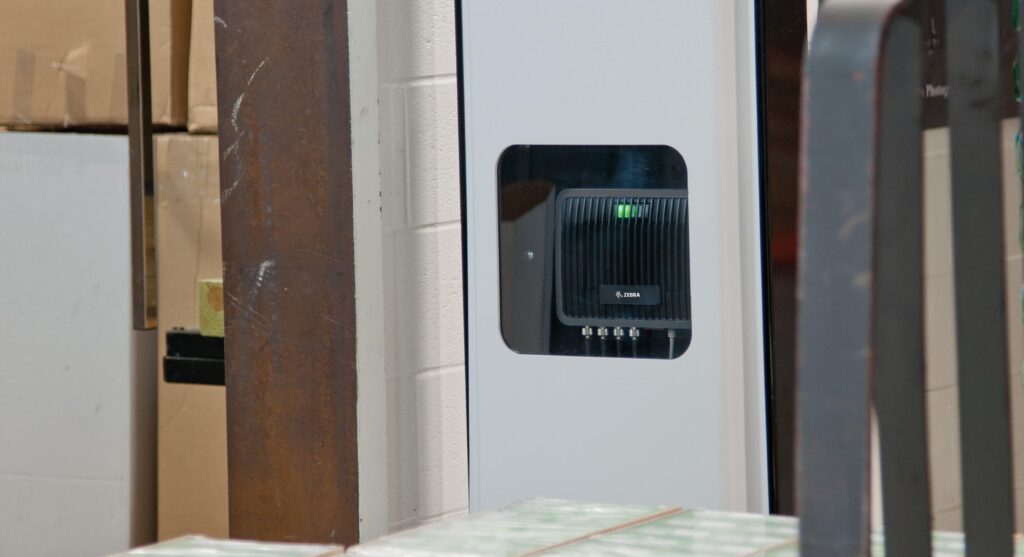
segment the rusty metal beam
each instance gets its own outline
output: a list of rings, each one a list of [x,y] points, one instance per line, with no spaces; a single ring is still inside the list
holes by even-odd
[[[157,327],[154,236],[155,232],[151,92],[149,13],[149,0],[125,0],[126,28],[126,52],[128,92],[128,133],[130,169],[130,206],[132,285],[132,312],[133,328],[140,331],[151,330]]]
[[[282,541],[355,543],[359,534],[356,422],[355,318],[347,2],[335,0],[215,0],[216,38],[226,310],[226,371],[229,465],[230,527],[232,537]]]

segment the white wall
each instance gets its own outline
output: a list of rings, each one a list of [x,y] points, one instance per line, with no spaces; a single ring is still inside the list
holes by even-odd
[[[128,176],[128,148],[125,136],[93,136],[82,134],[33,134],[0,132],[0,259],[3,271],[0,275],[0,478],[0,557],[97,557],[125,550],[131,545],[154,539],[156,332],[136,333],[131,330]]]
[[[453,0],[380,0],[378,7],[378,36],[383,242],[384,331],[388,332],[385,352],[387,411],[389,524],[393,530],[468,510],[468,477],[463,338],[457,101],[454,12]]]

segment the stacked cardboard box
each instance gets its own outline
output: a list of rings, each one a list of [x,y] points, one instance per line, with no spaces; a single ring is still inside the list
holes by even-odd
[[[188,95],[188,130],[192,133],[217,133],[217,100],[215,55],[214,48],[216,26],[227,25],[215,18],[213,0],[193,0]]]
[[[122,127],[127,124],[127,74],[124,0],[6,0],[0,8],[0,128],[79,129]],[[213,0],[151,0],[150,5],[151,65],[153,120],[158,129],[188,128],[191,133],[217,133],[215,57],[214,48],[215,22]]]
[[[0,8],[0,126],[15,128],[89,128],[127,125],[127,75],[124,0],[6,0]],[[183,127],[187,114],[187,89],[191,0],[153,0],[150,4],[152,102],[154,124],[164,127]]]

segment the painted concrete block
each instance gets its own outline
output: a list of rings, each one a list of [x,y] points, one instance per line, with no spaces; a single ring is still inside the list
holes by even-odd
[[[959,420],[959,415],[957,402],[958,392],[955,387],[930,392],[927,396],[929,427],[929,446],[933,509],[948,509],[962,504]]]
[[[933,529],[939,531],[945,531],[958,532],[963,530],[962,505],[938,511],[933,514]]]
[[[410,223],[413,227],[436,223],[452,222],[460,220],[459,168],[457,97],[457,86],[453,77],[437,83],[413,86],[406,92],[406,106],[408,165],[407,185]]]
[[[415,379],[410,376],[390,377],[387,382],[388,416],[388,477],[389,521],[391,530],[395,531],[416,525],[419,521],[420,489],[418,427],[416,420],[416,406]]]
[[[399,352],[398,363],[401,373],[415,373],[422,370],[462,364],[464,358],[461,262],[461,231],[457,225],[446,225],[440,228],[431,228],[406,232],[397,237],[396,276],[397,291],[395,295],[398,317],[396,340]]]
[[[952,243],[951,186],[949,164],[948,137],[937,132],[944,130],[929,130],[925,135],[927,147],[924,162],[924,174],[925,272],[926,276],[951,273],[953,269]]]
[[[427,517],[434,517],[465,509],[468,505],[468,485],[467,442],[465,398],[465,372],[462,366],[422,372],[415,377],[416,395],[416,419],[419,433],[420,515]]]
[[[384,0],[380,5],[378,18],[381,36],[381,59],[380,78],[385,81],[394,82],[428,76],[456,74],[455,45],[455,15],[454,0]]]
[[[954,277],[951,272],[925,277],[925,323],[926,345],[925,359],[926,369],[926,386],[929,391],[945,389],[958,385],[956,334],[954,295]]]
[[[1024,422],[1024,386],[1021,375],[1022,366],[1018,364],[1015,368],[1011,368],[1010,389],[1010,395],[1013,426],[1012,440],[1013,444],[1014,486],[1018,489],[1024,489],[1024,433],[1021,426]],[[1018,531],[1024,530],[1024,515],[1019,512],[1015,515]]]
[[[1016,158],[1015,135],[1020,126],[1019,121],[1011,119],[1003,122],[1001,135],[1003,176],[1004,221],[1005,237],[1004,242],[1007,256],[1012,257],[1021,254],[1021,248],[1019,234],[1021,223],[1021,183],[1016,170]]]
[[[406,169],[406,136],[405,87],[384,85],[379,88],[380,116],[381,211],[384,231],[389,232],[404,229],[408,224],[406,201],[407,174]]]

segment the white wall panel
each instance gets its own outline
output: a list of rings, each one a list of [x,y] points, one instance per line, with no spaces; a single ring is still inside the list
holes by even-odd
[[[0,556],[89,557],[124,549],[153,538],[155,430],[155,337],[153,333],[136,334],[131,331],[128,178],[128,151],[126,137],[67,134],[2,133],[0,137],[0,302],[4,317],[0,322]]]

